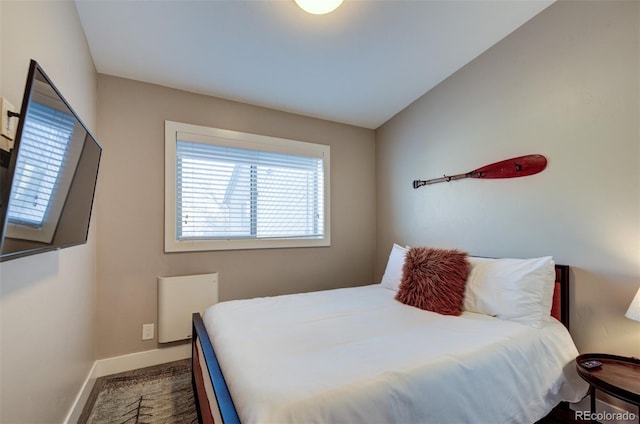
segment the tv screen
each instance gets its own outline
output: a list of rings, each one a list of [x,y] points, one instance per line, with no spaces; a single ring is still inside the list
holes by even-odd
[[[0,167],[1,184],[0,209],[0,262],[6,260],[85,243],[87,238],[101,152],[101,147],[38,64],[31,60],[13,148]]]

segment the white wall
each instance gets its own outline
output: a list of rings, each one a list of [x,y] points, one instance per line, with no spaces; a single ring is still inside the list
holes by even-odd
[[[393,242],[463,249],[474,255],[501,257],[530,257],[553,254],[557,262],[572,266],[571,331],[579,350],[640,356],[640,324],[623,316],[640,282],[640,258],[639,7],[639,2],[595,1],[585,2],[561,1],[554,4],[439,85],[376,131],[377,225],[376,277],[381,275]],[[546,170],[536,176],[507,180],[464,180],[413,189],[412,181],[466,172],[487,163],[530,153],[544,154],[550,161]]]
[[[10,261],[0,264],[0,423],[58,423],[63,421],[94,361],[95,257],[94,232],[92,228],[89,244]],[[0,94],[18,107],[21,103],[30,58],[35,59],[43,68],[88,127],[95,128],[96,116],[97,77],[73,1],[4,1],[0,2]]]

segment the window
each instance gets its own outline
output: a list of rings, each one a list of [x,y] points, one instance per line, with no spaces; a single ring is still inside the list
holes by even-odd
[[[329,200],[329,146],[165,121],[165,147],[166,151],[165,176],[165,251],[215,250],[323,246],[330,246],[328,210]]]

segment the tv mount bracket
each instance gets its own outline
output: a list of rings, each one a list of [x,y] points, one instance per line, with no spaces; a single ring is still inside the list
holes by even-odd
[[[3,130],[2,133],[2,137],[0,140],[0,167],[4,168],[8,168],[10,160],[10,152],[13,147],[13,139],[5,134],[4,127],[7,126],[7,134],[10,134],[9,127],[10,129],[9,120],[15,117],[19,118],[20,114],[11,110],[6,110],[6,120],[2,119]]]

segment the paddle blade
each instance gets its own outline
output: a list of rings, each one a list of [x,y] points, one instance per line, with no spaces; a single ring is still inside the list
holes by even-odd
[[[509,159],[484,166],[475,170],[470,173],[470,178],[484,178],[488,179],[509,178],[527,176],[539,173],[546,168],[547,162],[546,158],[542,155],[534,154]]]

